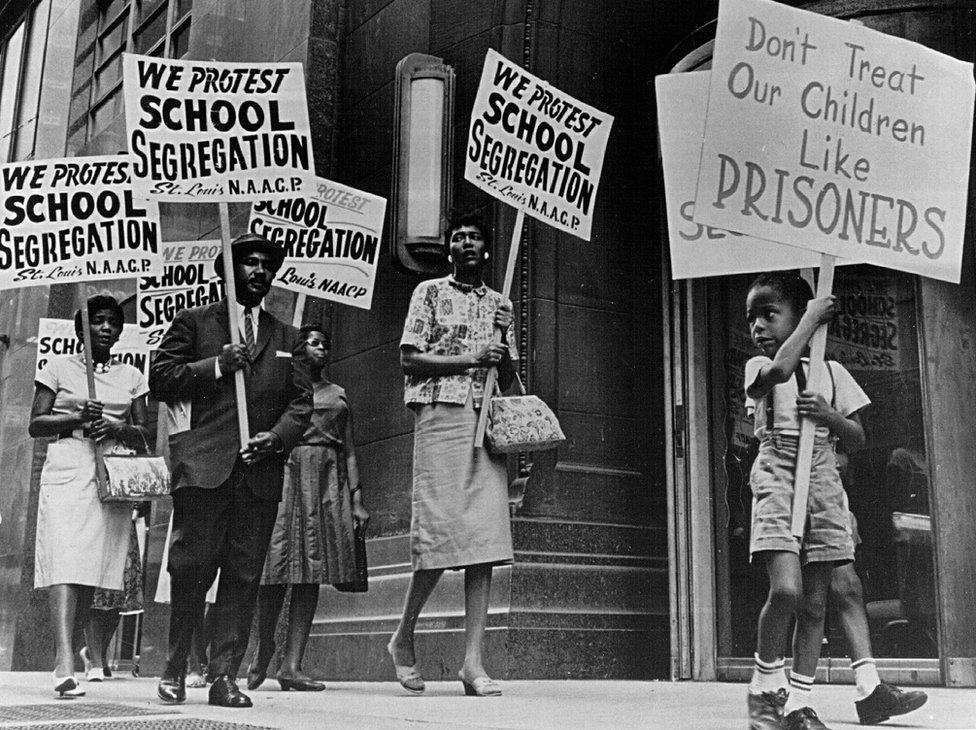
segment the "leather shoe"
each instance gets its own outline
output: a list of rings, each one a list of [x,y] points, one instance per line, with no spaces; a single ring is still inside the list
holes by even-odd
[[[209,690],[208,703],[212,705],[230,708],[247,708],[252,707],[252,702],[248,696],[239,691],[234,678],[229,675],[219,675],[215,679]]]
[[[322,691],[326,688],[323,683],[315,681],[307,677],[287,677],[279,675],[277,679],[282,691],[293,690],[303,692]]]
[[[173,704],[183,703],[186,699],[185,678],[185,673],[181,673],[175,677],[164,675],[160,680],[157,689],[158,696],[163,702]]]

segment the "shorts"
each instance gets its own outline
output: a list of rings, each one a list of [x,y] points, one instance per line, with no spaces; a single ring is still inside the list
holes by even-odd
[[[753,494],[750,557],[761,551],[783,551],[799,554],[801,566],[811,562],[853,561],[854,547],[848,503],[837,468],[832,443],[825,437],[816,437],[814,444],[808,500],[808,511],[802,543],[791,534],[791,514],[798,436],[774,433],[762,441],[750,475],[750,486]]]

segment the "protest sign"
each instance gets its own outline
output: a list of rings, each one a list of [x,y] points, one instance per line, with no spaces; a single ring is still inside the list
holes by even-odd
[[[0,290],[32,286],[83,282],[100,279],[132,278],[159,270],[161,266],[158,207],[155,202],[137,199],[129,182],[129,165],[127,156],[118,155],[7,163],[0,166]]]
[[[559,229],[589,241],[596,195],[606,146],[613,117],[578,101],[528,72],[489,48],[472,112],[466,153],[465,179],[493,196]]]
[[[819,265],[820,255],[809,250],[772,242],[700,224],[694,221],[694,202],[705,123],[705,111],[708,99],[709,71],[660,75],[656,79],[659,136],[664,174],[671,261],[671,277],[677,279],[812,267]]]
[[[294,195],[305,189],[306,178],[313,174],[314,166],[303,71],[300,63],[233,63],[206,61],[180,61],[123,53],[123,89],[129,150],[133,161],[133,184],[140,195],[169,202],[233,202]]]
[[[166,242],[162,243],[163,267],[161,276],[140,277],[137,287],[137,321],[138,329],[148,348],[155,350],[177,314],[184,309],[210,304],[223,298],[223,284],[214,271],[214,261],[221,250],[221,242],[217,240],[194,240],[190,241]]]
[[[77,354],[84,349],[81,342],[76,336],[73,320],[65,319],[40,318],[38,328],[36,362],[35,368],[37,372],[43,369],[53,356]],[[130,364],[148,377],[149,355],[147,343],[136,325],[125,323],[119,340],[112,348],[112,361]]]
[[[696,222],[948,281],[959,282],[965,223],[973,114],[974,84],[972,66],[903,39],[889,36],[860,25],[763,0],[721,0],[713,60],[706,127],[694,215]]]
[[[301,197],[258,201],[252,206],[249,230],[283,246],[286,257],[274,283],[285,289],[366,309],[370,308],[379,256],[386,202],[384,198],[321,178],[314,178],[313,191]]]

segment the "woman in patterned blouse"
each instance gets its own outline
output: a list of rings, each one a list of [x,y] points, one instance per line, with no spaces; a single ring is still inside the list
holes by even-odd
[[[458,674],[466,694],[485,696],[502,694],[499,685],[490,679],[484,667],[482,652],[493,565],[510,563],[513,559],[505,459],[473,446],[479,411],[485,397],[484,386],[489,367],[498,367],[501,387],[508,387],[514,376],[513,360],[517,360],[511,302],[483,283],[482,270],[490,256],[490,241],[487,228],[476,215],[466,214],[453,220],[445,233],[445,246],[453,274],[420,283],[413,293],[400,345],[401,364],[405,377],[405,402],[415,413],[411,554],[413,572],[401,620],[388,646],[401,686],[418,695],[425,690],[414,652],[414,630],[420,611],[445,569],[465,569],[466,642],[464,663]],[[496,326],[502,332],[501,342],[493,341]]]

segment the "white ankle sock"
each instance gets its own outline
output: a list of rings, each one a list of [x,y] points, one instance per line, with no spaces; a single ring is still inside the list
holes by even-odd
[[[761,694],[765,692],[775,692],[781,688],[785,688],[787,684],[784,668],[785,661],[781,656],[772,662],[765,662],[759,658],[758,654],[754,654],[754,672],[749,687],[749,692],[755,694]]]
[[[810,676],[801,675],[791,670],[789,673],[789,696],[784,711],[784,716],[794,711],[806,706],[812,706],[811,702],[814,677]]]
[[[876,667],[875,661],[873,657],[867,657],[851,663],[851,667],[854,672],[857,693],[858,699],[864,699],[869,696],[880,683],[880,679]]]

